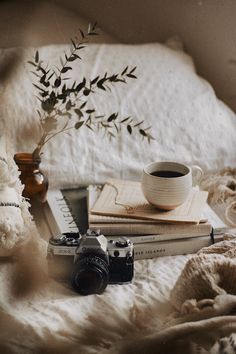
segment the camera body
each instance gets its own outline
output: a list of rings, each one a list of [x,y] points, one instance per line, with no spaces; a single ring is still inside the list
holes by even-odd
[[[74,289],[81,294],[86,295],[95,293],[99,294],[103,292],[108,284],[122,284],[131,282],[134,271],[134,261],[133,244],[127,238],[123,237],[116,240],[107,240],[105,236],[98,231],[92,231],[88,230],[86,234],[82,236],[80,234],[72,233],[62,234],[49,240],[48,251],[48,260],[49,274],[53,277],[59,280],[66,280],[71,279],[71,283]]]

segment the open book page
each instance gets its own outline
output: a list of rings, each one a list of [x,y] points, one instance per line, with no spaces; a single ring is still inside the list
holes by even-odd
[[[91,210],[91,214],[106,215],[135,219],[144,219],[178,223],[178,222],[193,223],[197,223],[201,220],[202,212],[207,200],[208,193],[192,189],[187,201],[175,209],[170,211],[162,211],[154,207],[148,203],[143,195],[140,182],[126,181],[114,179],[109,179],[105,185],[97,201]]]
[[[120,223],[124,224],[128,224],[132,223],[137,224],[143,224],[143,223],[147,224],[160,223],[160,221],[156,220],[144,220],[128,218],[113,216],[104,215],[92,214],[90,211],[93,207],[98,199],[102,191],[103,187],[102,185],[89,185],[88,190],[88,211],[89,225],[94,224],[104,224],[108,223],[112,224],[115,223],[120,224]]]

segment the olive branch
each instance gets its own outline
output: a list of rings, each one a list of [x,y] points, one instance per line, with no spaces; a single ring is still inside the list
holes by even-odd
[[[131,134],[136,131],[150,142],[153,138],[150,133],[150,127],[144,127],[144,120],[137,122],[130,116],[121,118],[118,112],[114,112],[108,116],[104,115],[98,115],[95,109],[88,107],[88,99],[90,95],[100,91],[111,91],[112,85],[119,83],[126,83],[131,79],[138,79],[135,74],[136,68],[125,67],[121,73],[99,75],[91,79],[84,78],[79,82],[75,81],[68,86],[67,81],[71,78],[67,76],[73,69],[71,65],[75,61],[81,60],[80,52],[86,47],[90,37],[98,34],[96,30],[96,24],[90,25],[86,33],[79,29],[80,35],[71,40],[70,52],[63,55],[60,59],[60,66],[52,68],[41,59],[38,50],[36,52],[32,60],[27,62],[33,67],[32,74],[35,76],[36,80],[33,84],[37,91],[37,98],[41,103],[41,110],[37,110],[39,117],[41,136],[33,153],[33,157],[40,157],[42,149],[46,143],[58,135],[69,131],[72,129],[80,130],[83,126],[91,130],[96,131],[103,130],[110,140],[120,133],[122,126],[125,126],[129,134]]]

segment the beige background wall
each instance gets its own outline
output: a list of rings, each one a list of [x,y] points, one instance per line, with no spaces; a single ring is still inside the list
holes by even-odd
[[[159,41],[164,41],[169,37],[177,34],[183,39],[186,49],[194,58],[198,72],[212,84],[216,91],[218,96],[236,110],[236,65],[232,63],[236,56],[236,0],[147,0],[143,1],[137,0],[64,0],[44,1],[8,1],[0,1],[0,46],[5,47],[28,44],[37,46],[50,43],[66,43],[69,37],[73,36],[81,25],[80,16],[98,22],[101,27],[119,41],[129,43],[135,43]],[[112,41],[111,38],[106,37],[106,41]]]

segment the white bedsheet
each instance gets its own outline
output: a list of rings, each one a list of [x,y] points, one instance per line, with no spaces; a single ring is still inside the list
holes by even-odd
[[[132,283],[127,285],[109,285],[102,295],[81,296],[74,292],[65,284],[61,284],[49,279],[40,277],[40,271],[38,266],[33,266],[35,260],[30,256],[23,261],[0,260],[0,353],[20,353],[24,354],[33,353],[103,353],[110,350],[110,346],[133,336],[139,336],[148,327],[153,327],[154,331],[160,328],[162,321],[173,309],[168,301],[169,293],[189,256],[164,257],[151,260],[135,261],[135,276]]]
[[[50,185],[74,184],[103,181],[109,177],[133,178],[138,179],[144,165],[151,161],[171,159],[180,160],[189,163],[197,163],[206,168],[219,168],[235,164],[235,114],[218,101],[210,85],[197,76],[191,58],[181,52],[176,52],[157,44],[150,44],[143,46],[134,46],[100,47],[92,46],[86,58],[87,67],[83,69],[83,77],[93,67],[92,76],[107,69],[112,72],[128,65],[137,65],[139,69],[139,79],[137,83],[114,91],[115,106],[109,95],[105,101],[100,94],[91,102],[98,111],[111,112],[118,110],[123,115],[130,114],[138,119],[145,118],[145,122],[152,126],[156,139],[151,145],[140,144],[139,138],[133,139],[124,134],[111,144],[105,140],[90,133],[81,131],[78,138],[75,131],[69,136],[64,136],[49,144],[43,156],[43,166],[50,180]],[[167,315],[174,311],[169,302],[169,293],[189,256],[166,257],[135,262],[135,276],[131,285],[110,285],[102,295],[80,296],[64,285],[42,276],[42,267],[37,254],[30,253],[34,250],[25,248],[18,261],[0,259],[0,354],[17,353],[22,354],[37,353],[73,353],[80,354],[109,352],[112,346],[126,339],[141,336],[148,328],[155,332],[160,328]],[[14,141],[16,150],[31,151],[35,143],[38,131],[34,111],[35,103],[30,76],[25,66],[28,55],[32,50],[27,49],[21,52],[23,62],[0,91],[5,102],[0,108],[0,126]],[[42,47],[39,54],[49,59],[57,58],[63,47]],[[1,51],[2,60],[7,59],[7,51]],[[79,78],[81,73],[78,68],[75,78]],[[104,60],[109,56],[109,64]]]
[[[151,126],[151,131],[156,140],[149,144],[141,139],[137,132],[131,137],[125,127],[122,133],[111,142],[101,134],[95,133],[83,126],[80,131],[71,130],[69,134],[62,134],[51,140],[44,149],[42,159],[42,167],[47,175],[51,186],[57,187],[104,182],[108,177],[138,180],[144,166],[153,161],[175,160],[190,164],[197,164],[206,170],[219,169],[228,166],[234,166],[236,162],[235,150],[236,130],[236,121],[235,114],[217,98],[211,85],[196,74],[193,59],[181,50],[173,50],[162,44],[153,43],[140,45],[91,45],[83,51],[83,60],[74,64],[70,77],[80,82],[82,77],[93,78],[106,72],[110,73],[122,71],[127,65],[131,67],[137,66],[137,79],[125,85],[120,84],[114,85],[111,92],[99,92],[89,97],[88,108],[94,108],[98,114],[119,112],[121,118],[132,116],[136,122],[145,121],[145,127]],[[40,108],[32,82],[34,78],[27,63],[34,54],[34,48],[0,50],[0,65],[4,65],[12,55],[19,60],[6,81],[0,88],[0,94],[4,103],[0,108],[0,129],[8,133],[14,144],[15,152],[25,151],[32,152],[39,137],[38,114],[35,108]],[[39,47],[40,57],[47,63],[58,65],[58,59],[69,46],[53,46]]]

